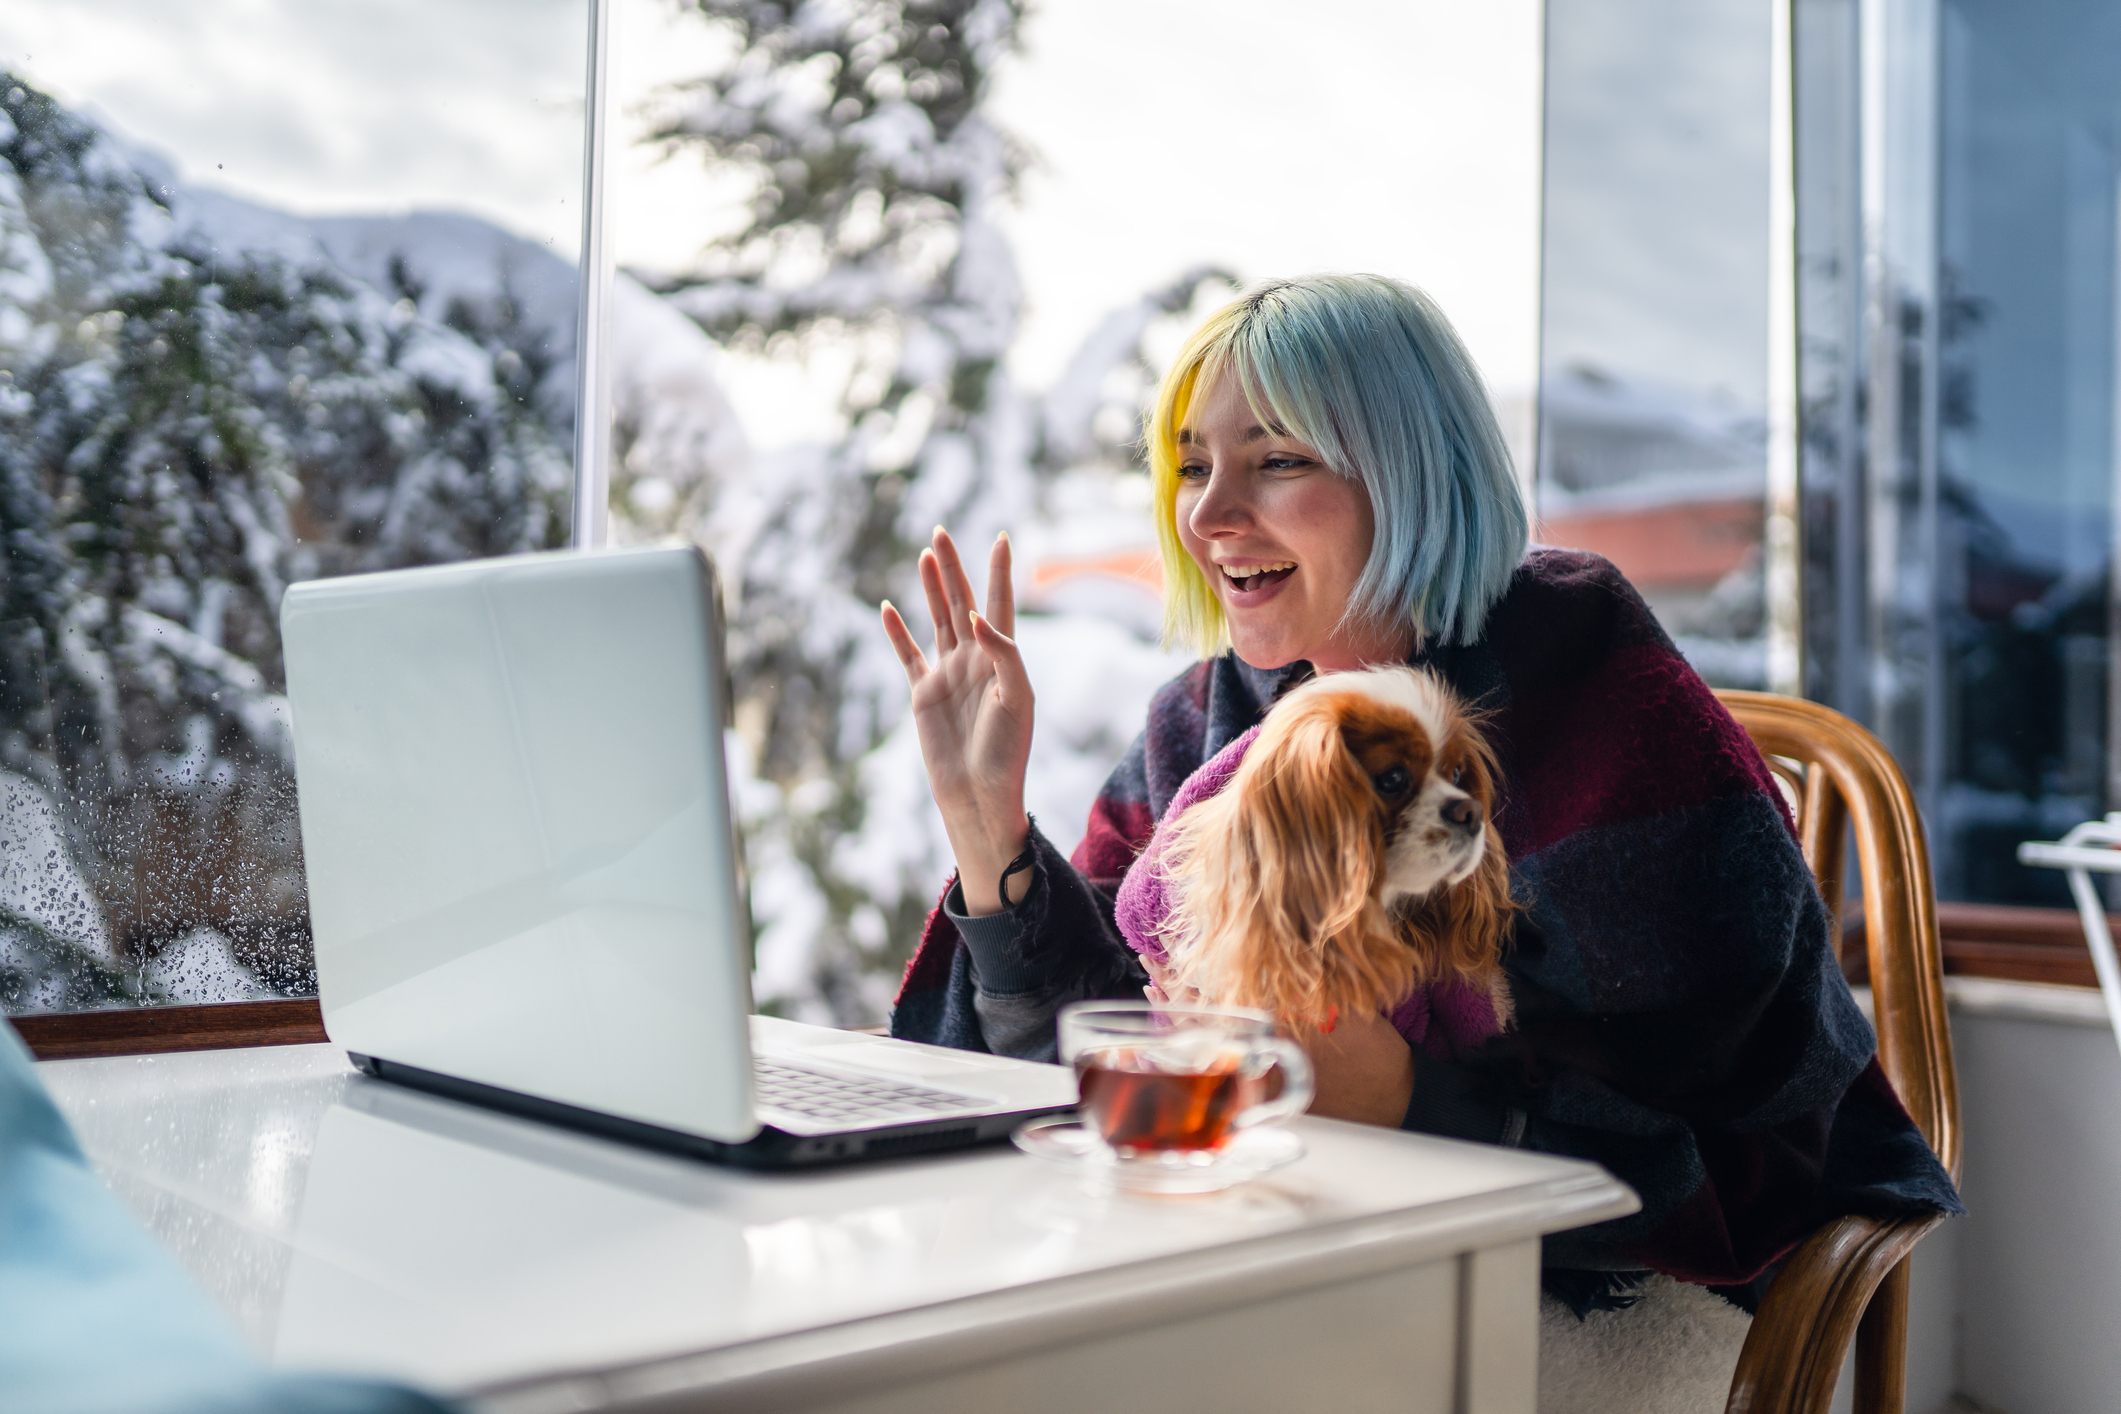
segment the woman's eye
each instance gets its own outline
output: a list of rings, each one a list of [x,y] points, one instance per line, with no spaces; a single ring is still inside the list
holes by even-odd
[[[1184,464],[1179,467],[1178,472],[1180,478],[1186,480],[1194,480],[1205,479],[1209,474],[1211,468],[1200,464]]]
[[[1412,783],[1410,773],[1402,766],[1393,766],[1373,777],[1373,784],[1380,794],[1389,797],[1404,794]]]
[[[1287,457],[1273,457],[1265,460],[1262,464],[1264,469],[1276,471],[1300,470],[1312,464],[1307,459]]]

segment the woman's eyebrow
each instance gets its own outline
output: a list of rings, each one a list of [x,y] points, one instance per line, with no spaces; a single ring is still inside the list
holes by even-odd
[[[1240,441],[1247,444],[1274,437],[1286,437],[1291,436],[1286,429],[1278,426],[1269,426],[1252,425],[1241,434]],[[1176,434],[1175,440],[1178,445],[1191,445],[1197,443],[1201,440],[1190,428],[1180,428]]]

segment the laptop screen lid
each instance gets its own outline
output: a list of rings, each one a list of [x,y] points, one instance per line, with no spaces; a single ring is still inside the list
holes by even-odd
[[[308,582],[290,588],[281,615],[294,734],[299,807],[324,1026],[335,1044],[382,1060],[719,1140],[741,1142],[756,1133],[749,1040],[748,924],[737,887],[721,733],[724,679],[711,569],[698,549],[678,547],[589,553],[567,551]]]

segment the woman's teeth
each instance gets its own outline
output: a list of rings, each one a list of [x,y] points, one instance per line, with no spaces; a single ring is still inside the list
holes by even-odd
[[[1240,567],[1222,566],[1223,572],[1235,591],[1242,594],[1251,592],[1284,578],[1297,567],[1295,562],[1280,562],[1276,563]]]

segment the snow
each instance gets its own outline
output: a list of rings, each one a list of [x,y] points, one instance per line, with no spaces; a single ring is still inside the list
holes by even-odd
[[[169,1004],[184,1005],[210,1004],[259,999],[273,995],[239,959],[229,939],[212,929],[200,928],[189,932],[163,948],[143,969],[145,981]]]
[[[454,392],[468,402],[480,406],[492,405],[497,395],[492,357],[484,350],[450,331],[427,326],[412,332],[395,363],[401,371],[432,386]]]
[[[10,772],[0,771],[0,936],[9,921],[25,922],[105,956],[110,954],[110,935],[95,895],[74,862],[49,795],[31,781]]]
[[[1765,476],[1765,424],[1757,411],[1686,388],[1578,363],[1550,370],[1541,388],[1541,405],[1554,445],[1549,483],[1542,487],[1543,509],[1568,505],[1568,497],[1617,492],[1625,498],[1625,485],[1656,477],[1665,483],[1648,494],[1667,501],[1747,483],[1757,498]]]

